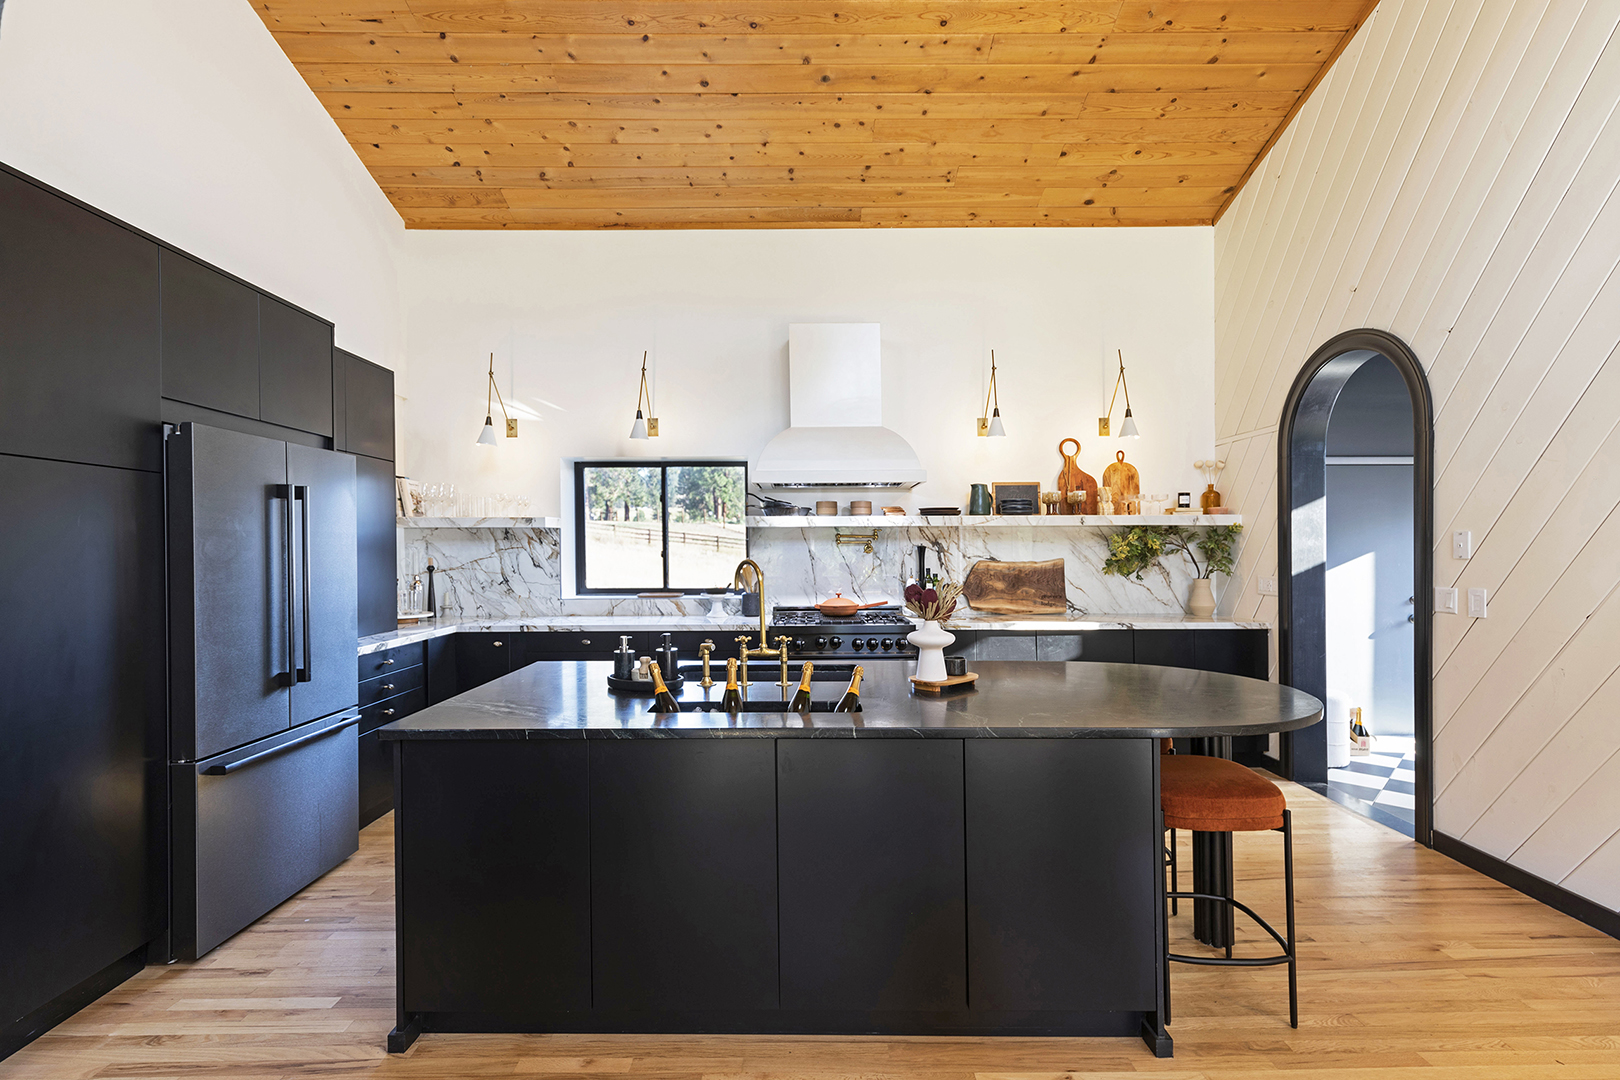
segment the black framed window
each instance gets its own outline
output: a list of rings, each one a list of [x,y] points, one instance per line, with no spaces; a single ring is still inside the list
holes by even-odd
[[[748,554],[745,509],[747,470],[746,461],[618,461],[577,461],[574,467],[575,509],[573,527],[577,594],[655,591],[702,592],[729,587],[736,564]]]

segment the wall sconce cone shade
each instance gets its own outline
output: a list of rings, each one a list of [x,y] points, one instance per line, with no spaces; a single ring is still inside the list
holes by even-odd
[[[1135,439],[1141,437],[1134,419],[1130,405],[1128,386],[1124,375],[1122,349],[1119,353],[1119,368],[1107,415],[1099,419],[1098,426],[1099,436],[1106,437],[1110,435],[1112,410],[1123,387],[1125,395],[1125,411],[1118,437]]]
[[[977,419],[977,434],[982,437],[1003,437],[1007,434],[1000,415],[996,376],[996,363],[992,349],[992,370],[987,395],[985,412]]]
[[[658,435],[658,420],[654,418],[649,420],[644,415],[642,406],[645,401],[647,411],[651,412],[650,392],[647,381],[647,351],[644,350],[643,362],[641,370],[636,415],[629,437],[634,440],[644,440]]]
[[[493,353],[491,353],[487,377],[486,418],[482,431],[476,441],[477,445],[493,446],[497,443],[492,421],[492,406],[497,401],[501,404],[506,426],[506,434],[508,438],[515,438],[517,434],[516,422],[507,413],[493,373]]]

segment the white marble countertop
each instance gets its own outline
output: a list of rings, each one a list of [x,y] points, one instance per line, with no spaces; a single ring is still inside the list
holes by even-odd
[[[492,619],[430,620],[359,639],[357,652],[362,655],[463,631],[474,632],[507,631],[625,633],[643,630],[676,631],[714,631],[758,629],[758,619],[732,616],[717,620],[698,616],[655,615],[649,616],[558,616]],[[949,622],[946,628],[954,631],[1055,633],[1118,629],[1150,630],[1159,629],[1270,629],[1267,622],[1167,615],[1089,614],[1082,616],[1010,616],[978,615]]]

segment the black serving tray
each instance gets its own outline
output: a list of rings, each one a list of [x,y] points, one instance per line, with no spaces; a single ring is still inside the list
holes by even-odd
[[[609,689],[614,692],[634,696],[654,697],[656,693],[653,681],[630,678],[620,678],[610,674],[606,676]],[[674,678],[665,680],[666,687],[673,692],[684,686],[686,678],[678,673]]]

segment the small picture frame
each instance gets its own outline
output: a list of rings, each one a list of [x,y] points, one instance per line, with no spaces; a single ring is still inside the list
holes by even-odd
[[[396,476],[396,505],[399,517],[405,518],[422,516],[421,509],[421,486],[406,477]]]
[[[1028,499],[1038,513],[1041,486],[1039,480],[1030,482],[993,482],[991,486],[994,500],[993,512],[997,515],[1002,514],[1002,504],[1004,499]]]

